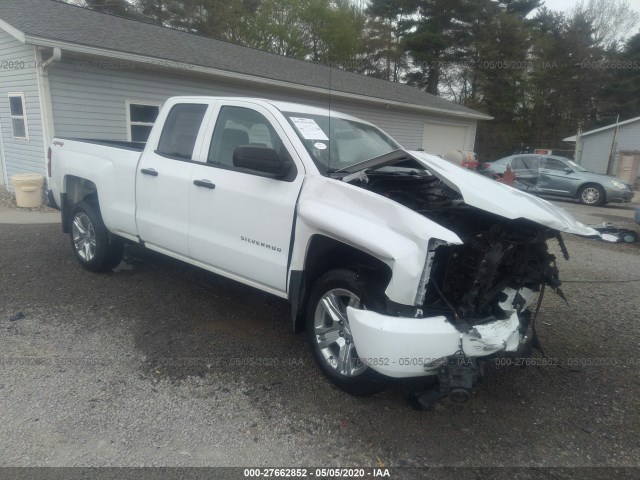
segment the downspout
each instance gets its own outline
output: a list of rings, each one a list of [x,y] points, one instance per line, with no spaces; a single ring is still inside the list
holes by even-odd
[[[50,87],[49,84],[48,71],[53,65],[61,61],[62,55],[62,50],[58,47],[54,47],[51,57],[45,60],[40,60],[40,55],[43,51],[34,45],[36,62],[36,71],[42,123],[44,154],[43,158],[46,172],[47,156],[47,151],[55,135],[53,117]]]
[[[56,63],[61,61],[62,56],[62,52],[60,48],[54,46],[52,56],[41,64],[40,67],[44,70],[46,70],[51,64]]]

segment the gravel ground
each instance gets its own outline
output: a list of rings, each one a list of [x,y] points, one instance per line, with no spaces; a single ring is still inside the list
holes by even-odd
[[[57,211],[51,208],[46,205],[46,198],[43,197],[43,204],[41,207],[31,208],[25,208],[17,206],[15,198],[15,194],[8,191],[5,186],[0,185],[0,205],[2,205],[10,208],[28,212],[38,212],[49,213]]]
[[[493,365],[469,403],[457,404],[445,399],[430,412],[414,412],[404,399],[411,386],[402,385],[368,398],[349,397],[326,382],[315,367],[302,336],[291,333],[287,302],[141,249],[127,248],[126,262],[111,274],[93,274],[80,269],[59,226],[0,225],[0,349],[2,360],[0,367],[0,466],[377,466],[619,466],[640,466],[640,324],[638,320],[640,282],[619,282],[640,277],[640,245],[610,244],[566,235],[571,261],[559,260],[568,305],[551,293],[545,299],[538,328],[547,357],[557,359],[559,366],[527,367]]]

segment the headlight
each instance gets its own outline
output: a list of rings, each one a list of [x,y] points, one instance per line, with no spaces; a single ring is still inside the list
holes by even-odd
[[[619,189],[624,190],[627,188],[626,184],[623,183],[616,180],[612,180],[613,185]]]

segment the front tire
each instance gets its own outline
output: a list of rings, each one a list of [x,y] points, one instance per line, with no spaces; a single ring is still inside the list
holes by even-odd
[[[109,271],[119,264],[123,255],[123,243],[120,239],[112,237],[103,223],[97,203],[86,201],[82,201],[73,208],[71,214],[71,231],[70,238],[73,251],[76,258],[83,268],[95,272]]]
[[[345,392],[360,396],[372,394],[383,390],[389,386],[391,379],[380,374],[361,362],[357,354],[349,326],[346,310],[347,306],[362,308],[361,302],[362,294],[356,272],[344,269],[337,269],[327,273],[318,279],[310,295],[306,315],[306,331],[309,343],[315,362],[326,377]]]
[[[581,203],[585,205],[592,206],[598,206],[603,205],[606,201],[606,194],[602,186],[595,184],[589,184],[582,187],[579,192],[578,197]]]

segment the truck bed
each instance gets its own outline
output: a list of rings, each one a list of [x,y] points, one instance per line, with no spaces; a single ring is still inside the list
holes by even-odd
[[[93,139],[82,138],[62,137],[58,137],[59,140],[65,140],[70,141],[87,143],[116,148],[120,148],[140,152],[144,150],[146,143],[138,142],[119,141],[115,140]]]
[[[59,192],[64,191],[73,196],[74,188],[63,187],[78,178],[90,182],[100,189],[101,213],[105,224],[111,232],[130,238],[137,234],[135,219],[135,187],[137,166],[144,147],[142,143],[94,139],[84,139],[55,137],[51,149],[51,172],[50,185],[55,203],[61,208],[61,200]]]

